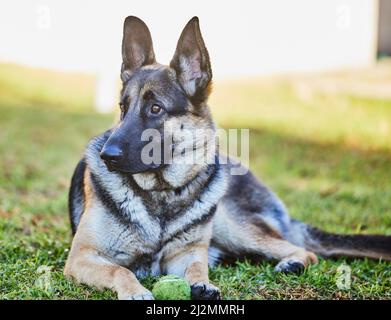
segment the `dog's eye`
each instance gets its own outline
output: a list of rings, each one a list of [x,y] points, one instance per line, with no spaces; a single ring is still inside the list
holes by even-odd
[[[162,107],[156,104],[155,104],[153,105],[152,105],[151,109],[151,113],[154,114],[159,114],[163,109]]]

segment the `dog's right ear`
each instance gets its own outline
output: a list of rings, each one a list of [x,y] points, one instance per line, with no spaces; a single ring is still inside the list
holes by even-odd
[[[155,63],[156,61],[150,32],[146,24],[140,19],[134,16],[129,16],[125,19],[124,24],[122,46],[122,56],[123,60],[121,72],[121,77],[124,82],[132,75],[134,71],[143,66]]]

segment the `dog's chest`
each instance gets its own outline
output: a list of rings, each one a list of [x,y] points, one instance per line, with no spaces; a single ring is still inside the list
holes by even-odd
[[[171,247],[173,242],[170,238],[179,233],[183,227],[183,223],[177,220],[186,217],[186,211],[185,204],[177,197],[168,197],[164,198],[155,196],[154,199],[159,199],[160,201],[146,203],[137,198],[128,199],[122,202],[121,208],[121,212],[111,212],[106,210],[100,222],[100,230],[105,229],[105,236],[100,238],[100,243],[105,255],[109,256],[114,263],[124,266],[132,270],[136,275],[141,277],[148,274],[157,275],[161,273],[160,267],[162,258],[167,249]],[[192,241],[192,237],[175,237],[175,244],[179,240],[182,245]],[[175,211],[178,216],[173,218],[172,206],[184,208],[184,212]]]
[[[93,181],[99,201],[100,207],[92,218],[89,223],[95,226],[91,234],[97,241],[97,246],[105,256],[115,263],[127,267],[140,276],[150,273],[155,274],[161,273],[160,266],[164,264],[165,258],[170,256],[176,250],[185,248],[188,243],[195,243],[203,238],[202,228],[213,216],[217,203],[225,191],[225,183],[224,174],[215,167],[211,166],[187,184],[179,188],[173,189],[148,189],[142,188],[138,180],[138,187],[134,181],[126,179],[117,175],[107,175],[105,179],[100,178]]]

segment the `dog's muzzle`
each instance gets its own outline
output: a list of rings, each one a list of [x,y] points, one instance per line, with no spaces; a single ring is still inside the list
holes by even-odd
[[[105,146],[102,150],[100,154],[101,159],[103,160],[110,171],[114,171],[123,162],[123,157],[124,157],[123,153],[121,149],[113,145],[107,147]]]

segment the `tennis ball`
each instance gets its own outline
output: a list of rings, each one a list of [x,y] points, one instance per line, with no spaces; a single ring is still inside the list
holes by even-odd
[[[152,290],[152,293],[155,299],[160,300],[191,300],[191,289],[189,283],[183,279],[179,277],[172,275],[167,275],[169,276],[164,276],[159,279],[155,284]]]

